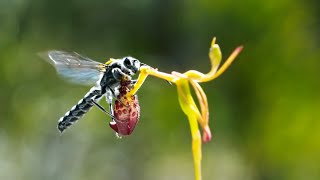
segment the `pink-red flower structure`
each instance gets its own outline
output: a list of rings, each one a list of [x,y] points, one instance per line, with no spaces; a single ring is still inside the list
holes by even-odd
[[[117,133],[118,133],[119,137],[122,136],[130,135],[133,131],[135,127],[139,120],[140,114],[140,108],[137,95],[130,96],[126,96],[130,89],[132,85],[131,83],[131,79],[125,79],[126,77],[125,75],[124,79],[122,79],[120,83],[119,94],[116,99],[115,102],[113,109],[115,119],[109,124],[112,129]]]

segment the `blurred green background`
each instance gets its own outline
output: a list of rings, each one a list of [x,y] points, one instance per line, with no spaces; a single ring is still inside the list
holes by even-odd
[[[216,80],[202,85],[208,96],[213,137],[211,142],[203,146],[203,180],[313,180],[320,179],[320,84],[319,80],[320,54],[319,48],[320,18],[320,2],[313,0],[303,0],[235,1],[231,0],[217,1],[202,0],[198,1],[155,1],[141,0],[137,1],[77,0],[0,0],[0,7],[0,148],[0,179],[20,180],[66,179],[70,180],[99,179],[139,180],[159,179],[190,180],[194,179],[190,132],[187,119],[179,107],[175,85],[171,86],[162,80],[150,76],[138,93],[141,107],[141,116],[140,121],[132,135],[118,140],[108,125],[110,118],[95,108],[88,113],[82,120],[61,136],[56,129],[57,120],[85,95],[90,87],[80,86],[67,83],[58,77],[53,67],[38,57],[36,53],[51,49],[59,49],[78,52],[103,63],[111,57],[118,58],[128,55],[138,58],[143,62],[166,72],[177,71],[183,72],[190,69],[209,72],[208,50],[212,37],[216,36],[225,59],[237,45],[244,45],[244,50],[228,71]]]

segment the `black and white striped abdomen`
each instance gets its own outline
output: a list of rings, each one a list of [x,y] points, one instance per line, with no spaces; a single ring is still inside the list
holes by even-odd
[[[72,107],[70,111],[67,112],[64,116],[59,119],[58,124],[58,128],[61,133],[70,126],[76,122],[86,113],[94,106],[93,100],[99,100],[101,97],[100,92],[102,92],[94,87],[86,94],[84,98],[79,101],[76,105]]]

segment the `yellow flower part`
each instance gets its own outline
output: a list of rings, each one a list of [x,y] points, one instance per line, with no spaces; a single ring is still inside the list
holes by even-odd
[[[137,81],[133,88],[127,95],[129,97],[133,96],[138,90],[146,79],[148,75],[151,75],[168,81],[176,84],[178,93],[178,97],[180,105],[183,111],[187,115],[189,122],[191,131],[192,141],[192,150],[194,162],[195,174],[195,180],[201,180],[201,162],[202,156],[201,147],[201,136],[198,123],[202,129],[203,134],[202,141],[205,143],[211,140],[212,135],[209,126],[209,114],[208,103],[206,95],[201,87],[198,83],[210,81],[216,78],[222,74],[231,64],[237,56],[242,50],[242,46],[236,48],[222,66],[218,70],[222,57],[221,52],[218,44],[215,44],[216,39],[213,38],[209,52],[209,56],[211,63],[211,69],[207,75],[195,70],[190,70],[184,73],[180,73],[174,71],[170,74],[158,71],[158,70],[148,66],[142,66],[140,69],[140,73]],[[190,84],[194,90],[200,105],[200,111],[197,106],[191,94],[190,89]]]

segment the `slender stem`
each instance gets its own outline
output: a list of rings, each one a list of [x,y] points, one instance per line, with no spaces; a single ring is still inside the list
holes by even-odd
[[[129,97],[133,96],[137,92],[144,82],[148,75],[151,75],[159,78],[164,79],[170,82],[175,82],[175,77],[173,75],[161,72],[155,69],[148,66],[142,66],[140,69],[140,73],[136,83],[135,84],[133,88],[127,95],[127,97]]]
[[[149,69],[145,71],[150,75],[166,80],[170,82],[171,82],[175,83],[176,79],[176,77],[171,74],[166,73],[158,71],[159,70],[153,69]]]

